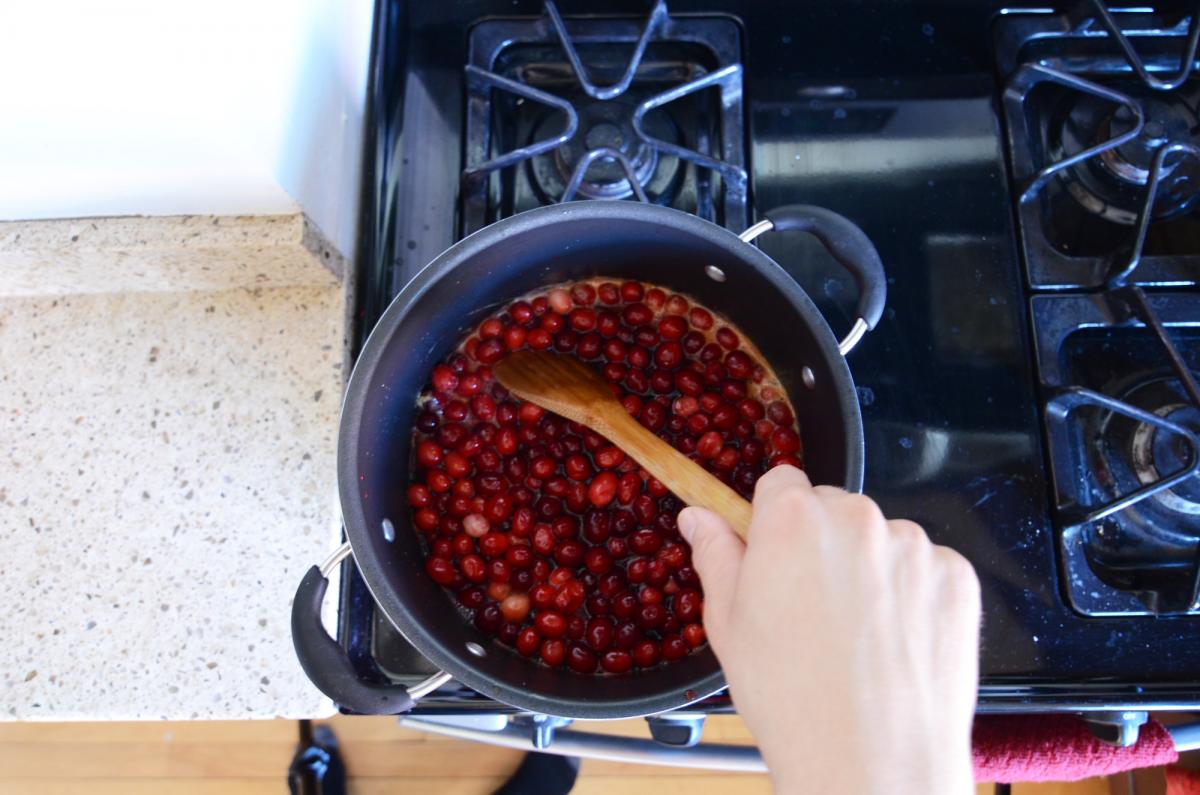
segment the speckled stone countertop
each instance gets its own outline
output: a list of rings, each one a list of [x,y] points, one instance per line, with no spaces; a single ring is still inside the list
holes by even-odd
[[[288,625],[291,596],[305,569],[329,553],[338,532],[334,454],[344,367],[345,288],[328,270],[323,281],[295,264],[305,284],[284,286],[0,296],[0,540],[5,551],[0,567],[4,596],[0,719],[214,719],[316,716],[333,708],[310,684],[294,658]]]

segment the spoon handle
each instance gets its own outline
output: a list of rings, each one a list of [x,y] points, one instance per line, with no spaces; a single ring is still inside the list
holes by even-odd
[[[646,470],[688,505],[706,508],[720,515],[742,538],[746,538],[751,517],[751,504],[731,488],[646,428],[618,405],[611,411],[605,411],[596,424],[606,426],[593,428],[611,439]]]

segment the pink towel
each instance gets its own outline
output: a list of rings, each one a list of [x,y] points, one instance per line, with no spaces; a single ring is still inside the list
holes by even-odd
[[[973,763],[976,781],[1009,783],[1018,782],[1070,781],[1097,776],[1104,776],[1137,768],[1170,764],[1179,759],[1172,740],[1162,725],[1152,719],[1142,726],[1138,742],[1131,747],[1120,748],[1109,745],[1096,738],[1079,717],[1065,715],[988,715],[976,717],[973,729]],[[1188,795],[1200,795],[1198,790],[1180,790]]]

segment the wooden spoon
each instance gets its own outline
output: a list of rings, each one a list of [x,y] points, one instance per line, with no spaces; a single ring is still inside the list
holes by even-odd
[[[687,504],[707,508],[723,518],[745,539],[751,516],[751,505],[732,489],[643,426],[624,409],[602,377],[577,359],[536,351],[522,351],[511,354],[493,366],[493,372],[498,381],[511,392],[523,399],[587,427],[609,439]]]

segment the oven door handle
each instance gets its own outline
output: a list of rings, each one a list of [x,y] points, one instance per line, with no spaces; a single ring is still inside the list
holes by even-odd
[[[322,605],[327,591],[329,574],[352,554],[350,543],[346,541],[319,566],[313,566],[307,571],[298,588],[292,606],[291,625],[294,647],[304,672],[318,689],[342,708],[358,714],[389,715],[410,711],[420,698],[444,684],[451,678],[449,674],[440,672],[411,687],[393,684],[382,684],[364,681],[355,669],[345,651],[326,631],[321,620]]]
[[[535,720],[532,729],[529,723],[507,718],[497,725],[482,726],[480,716],[446,715],[407,715],[399,719],[403,727],[476,742],[530,752],[534,751],[597,760],[735,772],[758,773],[768,772],[759,750],[753,746],[704,743],[674,746],[653,739],[597,734],[553,726],[552,732]],[[1200,721],[1165,727],[1179,753],[1200,749]],[[1031,754],[1036,756],[1037,751],[1031,748]]]
[[[768,771],[757,747],[709,743],[700,743],[689,747],[668,745],[654,739],[617,736],[557,728],[551,736],[539,744],[537,731],[510,719],[499,729],[479,728],[468,718],[406,715],[399,719],[403,727],[481,743],[531,752],[535,751],[559,755],[608,761],[751,773],[762,773]]]

